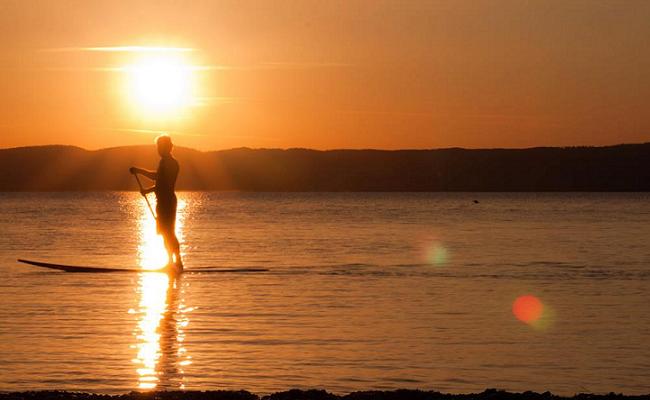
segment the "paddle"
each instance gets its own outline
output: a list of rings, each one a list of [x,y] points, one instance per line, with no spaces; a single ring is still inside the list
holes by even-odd
[[[138,176],[137,173],[133,173],[140,189],[140,193],[142,194],[151,213],[155,221],[157,218],[154,212],[146,194],[142,193],[142,192],[144,189]]]

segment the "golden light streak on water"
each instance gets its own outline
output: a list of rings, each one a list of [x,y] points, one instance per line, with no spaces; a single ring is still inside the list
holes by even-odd
[[[157,366],[160,355],[160,335],[158,328],[161,319],[166,309],[166,294],[171,280],[167,274],[159,273],[145,273],[140,276],[139,289],[140,287],[140,318],[138,322],[136,339],[138,352],[136,362],[138,366],[136,370],[139,376],[138,388],[143,389],[151,389],[156,387],[158,382]]]
[[[191,364],[191,358],[183,344],[185,337],[185,329],[189,323],[188,312],[192,310],[184,306],[182,298],[185,285],[181,277],[173,278],[164,273],[149,272],[140,274],[137,291],[139,298],[138,322],[134,331],[137,353],[135,360],[139,389],[170,388],[184,388],[184,367]],[[142,198],[140,208],[139,231],[140,229],[139,262],[142,269],[151,271],[164,267],[167,261],[167,256],[162,239],[156,232],[155,221]],[[187,202],[179,198],[176,229],[178,237],[182,244],[183,218]]]

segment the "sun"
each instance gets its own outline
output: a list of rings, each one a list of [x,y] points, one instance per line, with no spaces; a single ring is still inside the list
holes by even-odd
[[[124,68],[127,74],[126,89],[130,106],[143,117],[169,117],[182,112],[193,103],[193,72],[191,67],[181,55],[175,54],[143,54],[132,64]]]

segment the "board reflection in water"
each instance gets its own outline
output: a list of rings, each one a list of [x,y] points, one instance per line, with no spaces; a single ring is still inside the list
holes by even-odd
[[[175,278],[163,273],[145,272],[139,276],[135,294],[139,297],[138,321],[133,333],[137,341],[133,347],[138,351],[133,361],[138,375],[138,389],[181,389],[185,388],[183,368],[192,362],[184,345],[185,329],[189,323],[188,312],[192,310],[183,305],[183,295],[187,285],[181,276]],[[156,233],[155,221],[143,202],[140,212],[139,227],[140,232],[139,255],[139,265],[144,270],[154,270],[163,267],[167,259],[162,240]],[[182,242],[183,216],[185,209],[185,202],[181,200],[178,207],[177,230],[178,237]]]

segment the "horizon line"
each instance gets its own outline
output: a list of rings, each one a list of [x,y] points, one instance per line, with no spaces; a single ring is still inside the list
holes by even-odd
[[[396,149],[374,148],[367,147],[361,148],[336,148],[320,149],[305,147],[250,147],[246,146],[207,150],[203,150],[186,146],[174,145],[175,147],[204,153],[219,152],[237,150],[250,150],[254,151],[265,150],[278,150],[282,151],[303,150],[319,152],[342,151],[375,151],[388,152],[411,151],[429,151],[452,150],[480,151],[483,150],[521,150],[544,149],[565,149],[588,148],[607,148],[624,146],[645,145],[650,145],[650,141],[644,142],[625,142],[603,145],[578,145],[560,146],[544,145],[525,147],[463,147],[457,146],[430,148],[400,148]],[[119,146],[111,146],[91,149],[76,145],[68,144],[57,143],[53,144],[29,145],[6,147],[0,147],[0,151],[31,148],[58,147],[66,147],[75,148],[90,152],[133,147],[154,147],[155,143],[147,144],[138,144]]]

